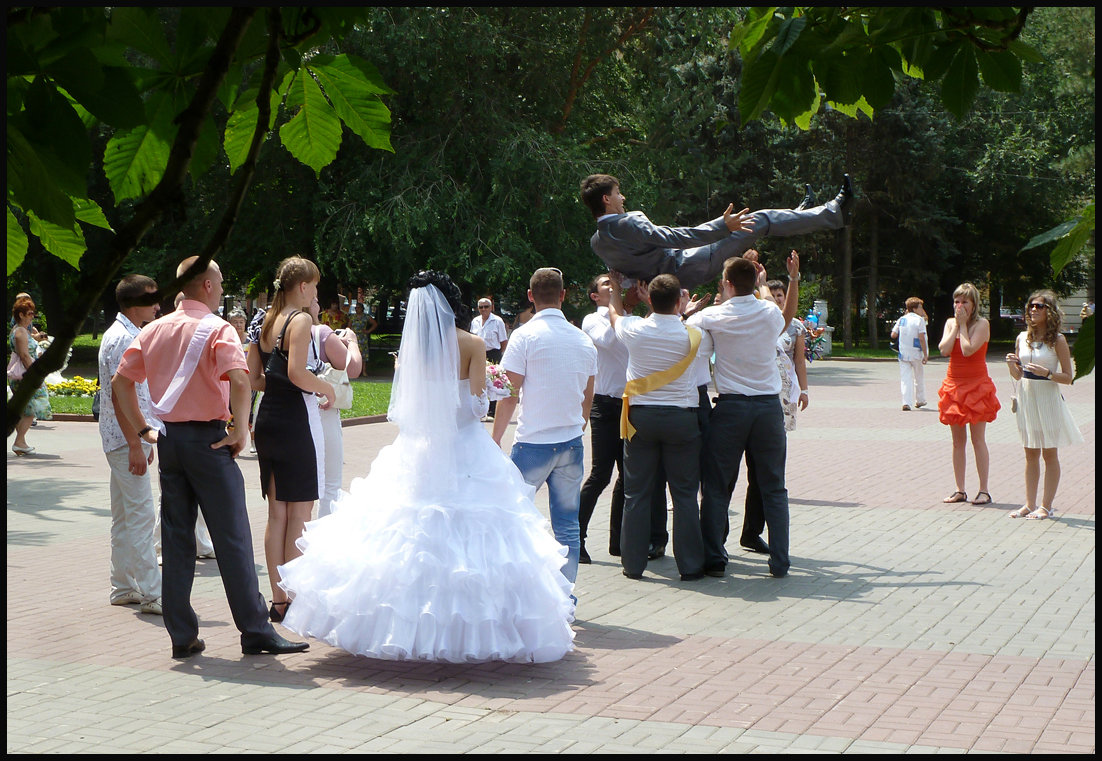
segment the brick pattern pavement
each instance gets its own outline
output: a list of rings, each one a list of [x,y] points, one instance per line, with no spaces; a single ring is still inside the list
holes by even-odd
[[[581,567],[576,650],[556,664],[412,664],[365,660],[315,641],[306,655],[241,657],[214,560],[198,561],[194,600],[208,650],[187,662],[172,661],[160,619],[107,604],[108,525],[107,474],[94,425],[44,422],[29,434],[42,456],[8,460],[8,752],[960,752],[1094,752],[1094,376],[1065,392],[1087,443],[1061,451],[1060,521],[1011,521],[1004,516],[1020,503],[1023,462],[1012,415],[1005,410],[989,428],[994,506],[946,505],[939,500],[952,489],[948,433],[932,410],[899,411],[896,364],[830,361],[811,366],[812,405],[802,416],[789,444],[793,569],[783,581],[768,577],[763,556],[740,552],[732,539],[728,576],[681,583],[671,557],[652,562],[642,582],[622,578],[617,560],[604,554],[608,492],[598,504],[588,542],[595,564]],[[389,424],[346,427],[346,484],[396,433]],[[261,543],[265,515],[254,458],[242,457],[262,588],[266,588]],[[933,362],[927,372],[928,395],[934,400],[945,363]],[[744,490],[740,483],[731,505],[736,538]],[[990,362],[1001,394],[1010,389]]]

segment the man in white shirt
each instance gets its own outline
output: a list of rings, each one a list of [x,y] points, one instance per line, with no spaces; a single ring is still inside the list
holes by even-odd
[[[901,381],[902,410],[907,411],[913,408],[921,408],[927,404],[924,381],[924,366],[928,360],[928,348],[926,322],[924,318],[923,301],[917,297],[911,297],[906,300],[906,312],[892,328],[891,337],[898,340]]]
[[[110,573],[112,605],[138,604],[142,613],[161,615],[161,573],[158,566],[156,548],[157,509],[154,501],[149,467],[154,459],[153,447],[141,439],[126,417],[118,412],[111,382],[122,356],[142,327],[155,319],[158,311],[157,302],[142,306],[143,297],[157,292],[157,283],[146,275],[131,274],[123,278],[116,287],[116,298],[119,308],[115,321],[103,334],[98,357],[98,367],[101,398],[99,428],[103,447],[110,471],[111,543]],[[147,384],[143,382],[136,386],[139,404],[146,420],[155,420]]]
[[[499,445],[519,401],[520,413],[511,456],[527,483],[538,489],[544,482],[548,484],[550,520],[555,538],[569,550],[563,573],[572,584],[576,581],[580,552],[579,505],[581,484],[584,473],[582,436],[590,413],[597,370],[597,352],[587,335],[567,321],[561,309],[565,293],[561,271],[553,268],[540,268],[531,276],[528,297],[535,309],[534,317],[513,333],[501,362],[519,396],[501,400],[493,429],[493,438]]]
[[[499,363],[507,346],[508,338],[508,333],[503,319],[492,312],[493,302],[488,298],[481,298],[477,303],[478,314],[471,322],[470,332],[482,339],[485,345],[487,360],[494,363]],[[488,413],[488,417],[494,417],[496,412],[496,401],[491,399]]]
[[[621,555],[620,540],[624,501],[623,468],[623,441],[620,436],[620,419],[628,362],[628,350],[614,333],[609,316],[608,303],[614,286],[608,272],[594,278],[589,285],[589,296],[598,308],[583,319],[582,329],[590,338],[597,350],[598,368],[592,406],[589,419],[591,464],[590,472],[581,489],[579,517],[580,535],[580,562],[587,564],[592,561],[586,549],[587,529],[598,499],[611,480],[613,468],[617,470],[610,506],[609,554],[617,557]],[[655,490],[649,558],[662,556],[667,541],[664,475],[659,479],[663,486]]]
[[[776,364],[776,341],[795,313],[798,300],[799,260],[794,250],[787,263],[790,278],[784,312],[771,301],[754,297],[761,265],[744,258],[729,258],[719,285],[725,300],[721,305],[708,308],[690,318],[688,324],[704,329],[711,335],[715,352],[714,380],[720,396],[709,420],[705,446],[701,524],[706,554],[705,572],[712,576],[724,576],[728,555],[724,546],[729,532],[728,508],[743,454],[749,449],[753,457],[768,530],[769,570],[774,577],[785,577],[789,568],[789,507],[785,480],[786,438],[780,401],[781,381]]]
[[[608,312],[615,332],[628,349],[626,441],[624,445],[625,499],[621,539],[623,575],[633,579],[641,578],[648,559],[653,497],[660,463],[673,501],[673,534],[674,554],[682,581],[693,580],[704,577],[705,557],[697,498],[700,481],[701,430],[698,416],[699,392],[693,364],[698,354],[711,354],[711,340],[702,330],[686,327],[680,318],[681,286],[674,275],[660,275],[651,280],[644,293],[642,285],[636,286],[639,296],[649,302],[653,311],[646,319],[626,314],[620,294],[621,274],[615,271]]]

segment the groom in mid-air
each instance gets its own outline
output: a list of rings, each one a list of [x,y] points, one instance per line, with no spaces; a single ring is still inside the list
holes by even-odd
[[[723,271],[724,262],[729,258],[740,256],[763,237],[787,237],[843,228],[847,224],[855,200],[849,175],[844,175],[843,184],[837,196],[826,204],[814,207],[809,185],[802,203],[795,209],[770,209],[750,212],[748,208],[736,213],[731,203],[722,216],[695,227],[670,227],[654,225],[641,211],[625,212],[625,198],[616,177],[594,173],[581,182],[581,198],[597,221],[597,230],[590,240],[595,253],[610,269],[639,280],[648,281],[659,274],[674,274],[684,288],[691,289],[716,279]]]

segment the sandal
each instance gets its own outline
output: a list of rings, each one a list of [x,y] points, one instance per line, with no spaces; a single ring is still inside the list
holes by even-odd
[[[269,617],[272,622],[277,623],[283,621],[291,601],[288,601],[281,602],[272,602],[269,612]],[[285,606],[282,613],[277,610],[277,606]]]
[[[960,503],[968,501],[967,494],[962,491],[956,491],[942,500],[945,503]]]
[[[1052,509],[1041,506],[1026,516],[1026,520],[1056,519],[1056,513],[1055,509]]]
[[[1008,515],[1009,518],[1024,518],[1034,511],[1034,508],[1023,506],[1017,510],[1010,512]]]
[[[986,505],[991,503],[992,501],[991,495],[985,491],[981,491],[977,493],[975,500],[972,500],[971,504],[976,505]],[[984,495],[986,498],[982,498]]]

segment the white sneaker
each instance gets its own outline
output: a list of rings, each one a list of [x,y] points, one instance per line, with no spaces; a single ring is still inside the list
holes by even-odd
[[[142,603],[140,607],[139,612],[143,614],[158,615],[163,615],[161,602],[159,598],[157,599]]]
[[[120,596],[111,600],[111,604],[120,606],[134,604],[140,604],[142,601],[142,596],[136,592],[128,592]]]

